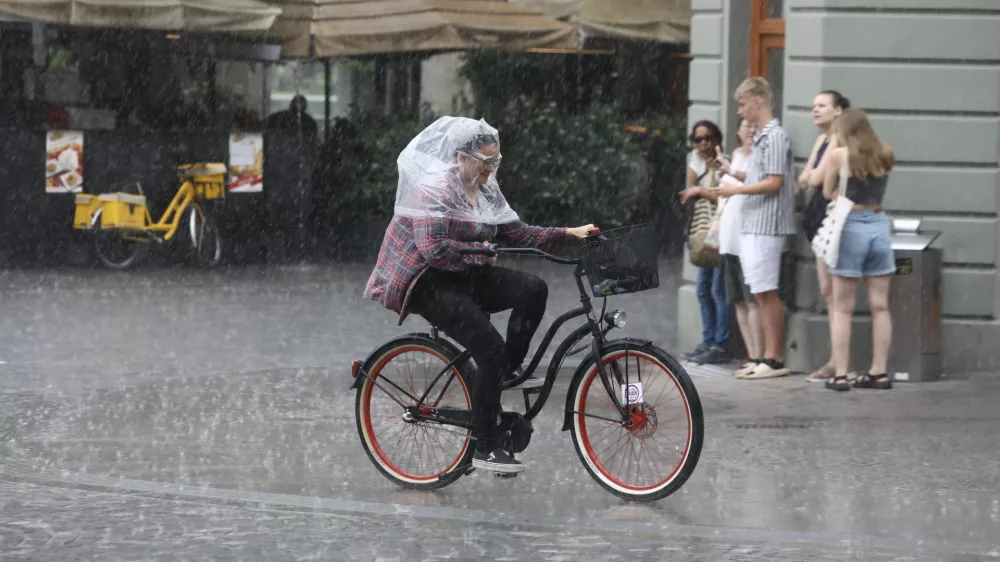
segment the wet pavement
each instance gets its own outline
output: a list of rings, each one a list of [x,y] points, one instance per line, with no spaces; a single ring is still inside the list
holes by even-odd
[[[700,370],[694,377],[705,409],[706,439],[698,469],[680,492],[653,504],[629,504],[605,492],[585,472],[567,432],[559,432],[569,373],[564,371],[523,458],[529,469],[517,479],[501,481],[477,472],[435,493],[397,489],[379,473],[364,454],[355,424],[348,364],[391,335],[426,327],[416,318],[397,328],[394,315],[358,297],[369,267],[351,264],[321,267],[249,268],[221,271],[149,270],[123,274],[101,271],[13,271],[0,274],[0,557],[13,559],[188,560],[967,560],[1000,559],[999,374],[956,375],[942,382],[900,385],[892,392],[856,390],[841,396],[798,378],[746,382]],[[679,263],[663,264],[661,289],[608,301],[630,312],[627,332],[672,348]],[[520,261],[550,281],[549,320],[577,303],[566,269]]]

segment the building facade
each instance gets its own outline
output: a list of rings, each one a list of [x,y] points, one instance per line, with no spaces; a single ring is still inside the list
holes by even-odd
[[[818,133],[809,116],[814,95],[824,89],[837,89],[868,114],[879,135],[896,150],[897,160],[884,205],[890,216],[922,218],[923,229],[943,232],[935,244],[943,253],[942,308],[943,330],[941,346],[945,373],[995,368],[1000,362],[1000,293],[998,283],[1000,184],[1000,1],[986,0],[693,0],[689,121],[712,119],[723,127],[729,149],[733,146],[738,118],[732,92],[742,79],[752,74],[767,76],[777,89],[776,111],[792,138],[799,167],[803,164]],[[786,331],[786,358],[790,367],[807,371],[823,364],[830,353],[826,314],[812,312],[819,297],[813,256],[803,236],[796,239],[795,296]],[[700,320],[694,288],[694,270],[686,260],[685,284],[679,291],[679,346],[692,349],[700,338]],[[859,291],[852,346],[856,367],[864,369],[871,345],[863,291]],[[893,346],[908,345],[896,338]]]

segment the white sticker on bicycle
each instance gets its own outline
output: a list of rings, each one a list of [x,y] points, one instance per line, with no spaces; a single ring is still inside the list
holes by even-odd
[[[621,385],[622,389],[622,404],[636,404],[643,403],[643,389],[641,381],[625,385]]]

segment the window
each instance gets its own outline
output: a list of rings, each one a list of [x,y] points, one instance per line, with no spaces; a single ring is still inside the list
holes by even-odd
[[[781,118],[782,109],[783,73],[785,39],[784,0],[752,0],[750,60],[750,75],[767,77],[774,89],[775,95],[774,105],[776,117]]]

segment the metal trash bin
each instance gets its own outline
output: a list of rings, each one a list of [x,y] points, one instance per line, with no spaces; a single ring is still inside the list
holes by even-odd
[[[894,380],[923,382],[939,380],[942,374],[941,333],[942,328],[941,311],[942,250],[928,247],[941,235],[940,231],[920,231],[920,219],[893,219],[892,247],[895,255],[896,271],[890,287],[890,308],[893,324],[893,344],[890,352],[889,366],[896,371]]]

